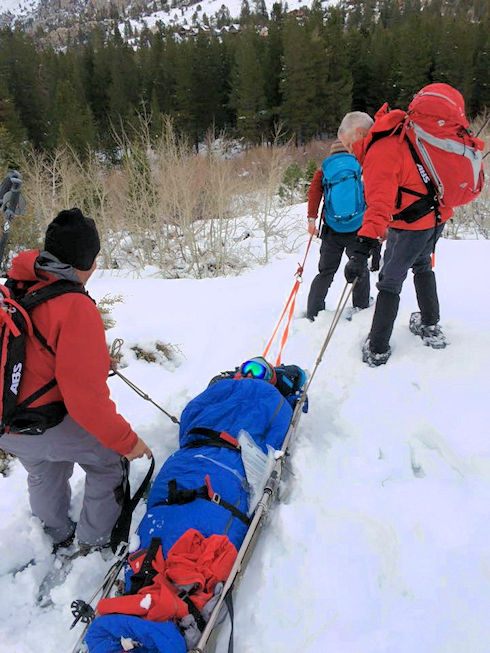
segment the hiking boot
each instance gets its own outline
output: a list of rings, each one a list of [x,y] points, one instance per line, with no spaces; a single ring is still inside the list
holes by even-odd
[[[426,325],[422,324],[421,316],[421,312],[415,312],[411,314],[409,322],[409,329],[414,334],[421,337],[424,345],[429,346],[435,349],[441,349],[446,347],[448,343],[446,338],[439,324],[431,325]]]
[[[362,361],[371,367],[376,367],[385,364],[388,360],[391,354],[391,348],[388,346],[387,352],[380,353],[376,353],[371,351],[370,346],[370,340],[371,339],[367,338],[363,345],[362,350]]]
[[[370,307],[374,302],[374,298],[370,296],[368,306],[361,307],[357,306],[346,307],[344,315],[346,320],[351,321],[354,315],[363,310]]]
[[[73,530],[71,534],[66,538],[60,542],[53,544],[52,549],[52,554],[58,554],[63,555],[64,550],[68,551],[72,545],[75,539],[76,523],[72,521],[73,525]]]

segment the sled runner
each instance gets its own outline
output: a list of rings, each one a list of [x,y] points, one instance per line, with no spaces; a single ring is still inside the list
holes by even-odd
[[[180,448],[165,462],[155,480],[148,499],[147,510],[138,528],[139,549],[129,555],[123,595],[99,601],[96,608],[98,616],[89,627],[84,640],[90,653],[111,653],[134,649],[143,653],[206,651],[210,633],[224,616],[224,602],[232,616],[231,589],[243,559],[243,552],[249,545],[279,483],[283,461],[291,433],[302,411],[306,412],[305,373],[297,365],[282,365],[274,368],[261,358],[249,360],[234,371],[226,372],[212,379],[207,389],[190,402],[182,413],[179,437]]]

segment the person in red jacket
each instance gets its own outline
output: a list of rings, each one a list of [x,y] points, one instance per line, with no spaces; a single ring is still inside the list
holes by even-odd
[[[362,166],[367,208],[364,215],[362,225],[358,232],[356,248],[345,267],[346,281],[351,282],[363,274],[365,263],[374,242],[386,239],[386,247],[377,287],[379,291],[370,332],[363,346],[363,361],[372,367],[386,363],[391,353],[389,343],[398,309],[401,289],[410,268],[412,268],[421,324],[411,325],[411,330],[421,335],[425,343],[435,348],[443,348],[447,343],[439,325],[439,306],[435,277],[431,263],[431,255],[447,221],[452,215],[452,209],[441,206],[437,212],[428,207],[417,220],[408,222],[402,218],[414,210],[412,206],[420,197],[427,195],[427,188],[412,156],[407,141],[396,134],[387,135],[383,119],[389,112],[386,104],[376,115],[374,124],[370,129],[365,126],[367,113],[355,112],[346,115],[340,125],[338,135],[343,144],[354,154]]]
[[[100,248],[99,236],[93,220],[85,217],[78,208],[60,212],[47,228],[44,250],[22,252],[12,262],[7,284],[12,288],[30,293],[62,279],[73,283],[81,292],[71,292],[52,298],[31,310],[31,320],[48,347],[43,346],[39,337],[27,337],[24,366],[17,405],[54,379],[52,386],[30,405],[29,409],[45,429],[40,435],[6,434],[0,438],[0,448],[17,456],[28,473],[28,488],[32,513],[42,521],[46,532],[53,538],[55,552],[60,546],[70,546],[76,533],[80,549],[86,552],[108,546],[111,531],[121,511],[125,478],[121,457],[132,460],[152,453],[117,410],[110,398],[107,380],[110,364],[102,319],[94,302],[83,289],[96,267],[96,258]],[[78,526],[70,518],[70,480],[75,462],[86,472],[84,497]]]

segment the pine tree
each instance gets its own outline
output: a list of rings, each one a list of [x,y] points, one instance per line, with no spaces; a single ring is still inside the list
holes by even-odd
[[[19,31],[12,32],[6,31],[2,33],[0,58],[6,70],[4,81],[7,87],[7,92],[14,102],[15,110],[26,130],[28,138],[37,146],[51,148],[54,144],[53,133],[49,121],[49,96],[42,84],[42,80],[39,74],[39,56],[31,39]]]
[[[326,82],[328,75],[328,64],[323,36],[316,29],[311,29],[307,23],[303,26],[294,18],[289,18],[285,21],[283,33],[284,61],[281,89],[283,94],[283,101],[281,112],[288,126],[295,134],[297,143],[303,143],[317,133],[321,132],[325,122]]]
[[[325,35],[327,46],[325,55],[327,62],[327,78],[325,104],[325,121],[327,130],[332,133],[336,133],[343,116],[350,110],[352,99],[352,91],[353,81],[350,69],[344,34],[344,23],[342,13],[337,9],[333,9],[329,12]]]
[[[234,65],[232,73],[232,88],[230,100],[230,106],[236,110],[236,123],[238,133],[250,142],[259,142],[266,128],[268,117],[265,89],[265,78],[261,62],[259,38],[253,29],[248,29],[240,33],[235,52]]]
[[[92,117],[91,112],[88,106],[74,89],[68,80],[60,80],[55,98],[55,115],[58,126],[60,142],[65,143],[69,145],[82,156],[86,154],[88,149],[95,143],[95,130]]]
[[[431,46],[433,36],[424,23],[420,15],[416,15],[409,18],[401,27],[397,41],[397,47],[399,54],[398,72],[399,76],[399,84],[398,103],[404,109],[411,100],[414,94],[421,88],[432,81],[431,73],[433,64]]]

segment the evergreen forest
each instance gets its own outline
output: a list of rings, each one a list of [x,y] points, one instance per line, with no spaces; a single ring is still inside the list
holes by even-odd
[[[490,1],[435,0],[423,3],[419,0],[363,0],[326,8],[316,1],[311,8],[287,12],[287,5],[275,4],[269,15],[263,3],[243,0],[239,29],[235,33],[203,29],[190,36],[160,25],[156,31],[142,30],[135,41],[123,38],[115,23],[109,35],[100,29],[60,50],[40,46],[34,36],[15,28],[0,31],[0,157],[2,165],[15,165],[15,152],[25,143],[47,152],[67,143],[81,158],[88,149],[115,153],[118,133],[129,132],[143,114],[149,122],[152,133],[158,134],[165,116],[170,116],[176,129],[196,145],[211,128],[252,144],[269,140],[277,124],[282,124],[284,134],[302,144],[314,138],[334,135],[342,115],[353,109],[373,113],[386,101],[393,107],[405,107],[417,90],[431,81],[449,82],[463,92],[469,116],[481,115],[490,104]]]

